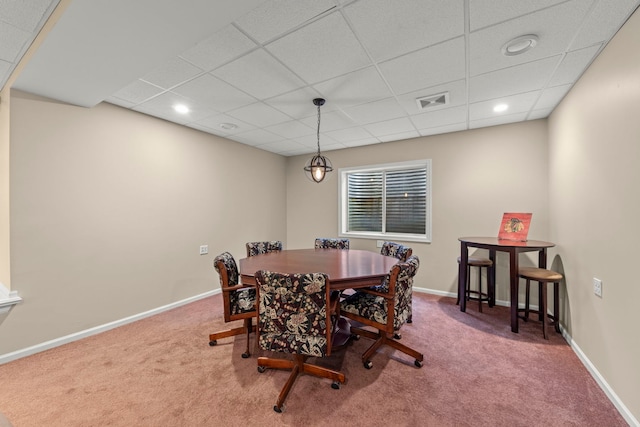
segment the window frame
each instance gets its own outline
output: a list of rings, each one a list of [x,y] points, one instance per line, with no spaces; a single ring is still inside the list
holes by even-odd
[[[430,243],[432,240],[432,214],[431,210],[432,202],[432,162],[430,158],[410,161],[342,168],[338,171],[339,198],[338,202],[339,206],[338,234],[340,237],[370,239],[396,241],[406,241]],[[424,234],[393,233],[366,231],[347,231],[348,223],[348,175],[352,173],[363,172],[383,172],[419,169],[423,167],[426,171],[425,230]],[[386,187],[383,192],[383,199],[386,207]]]

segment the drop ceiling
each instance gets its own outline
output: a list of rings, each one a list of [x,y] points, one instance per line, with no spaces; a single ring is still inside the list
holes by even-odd
[[[15,80],[14,88],[88,108],[103,101],[286,156],[310,153],[316,150],[317,111],[312,98],[324,97],[327,103],[322,107],[320,143],[323,151],[374,144],[547,117],[633,12],[640,0],[488,0],[246,0],[240,1],[94,0],[69,2],[58,22]],[[0,84],[5,85],[16,64],[59,1],[35,0],[27,2],[0,0]],[[511,40],[530,33],[538,37],[536,46],[520,55],[503,55],[503,47]],[[508,110],[496,114],[493,109],[496,104],[508,104]],[[189,107],[185,115],[173,110],[177,103]],[[433,97],[437,102],[418,102],[423,97]]]

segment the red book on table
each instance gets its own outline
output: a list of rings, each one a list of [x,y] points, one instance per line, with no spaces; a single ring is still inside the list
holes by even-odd
[[[521,241],[527,241],[527,239],[532,213],[504,213],[500,227],[498,237],[498,239],[504,240]]]

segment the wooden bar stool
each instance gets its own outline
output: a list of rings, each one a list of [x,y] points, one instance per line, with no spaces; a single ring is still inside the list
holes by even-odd
[[[542,321],[544,338],[548,340],[547,329],[547,318],[551,319],[551,322],[555,327],[556,332],[560,333],[559,320],[559,283],[563,278],[562,274],[547,269],[528,267],[519,267],[518,277],[526,280],[526,288],[525,309],[518,309],[519,312],[524,312],[523,320],[528,321],[529,313],[537,313],[540,321]],[[539,309],[536,311],[530,310],[529,306],[530,298],[530,281],[535,281],[539,283],[538,296],[539,294]],[[553,315],[547,313],[547,283],[553,283]]]
[[[488,281],[488,268],[492,266],[493,262],[487,258],[469,256],[467,263],[467,279],[465,289],[465,296],[466,300],[477,300],[479,304],[479,312],[482,312],[482,302],[485,301],[490,302],[490,293],[488,288],[486,292],[482,292],[482,267],[487,268],[487,283]],[[470,280],[471,267],[478,267],[478,290],[470,290]],[[460,295],[458,294],[456,305],[460,303]],[[457,257],[457,262],[461,263],[461,258]]]

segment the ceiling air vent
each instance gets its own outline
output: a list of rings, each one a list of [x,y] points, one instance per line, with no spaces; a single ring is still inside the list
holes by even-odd
[[[449,103],[449,92],[444,92],[442,93],[436,94],[418,98],[416,100],[419,110],[428,110],[448,105]]]

